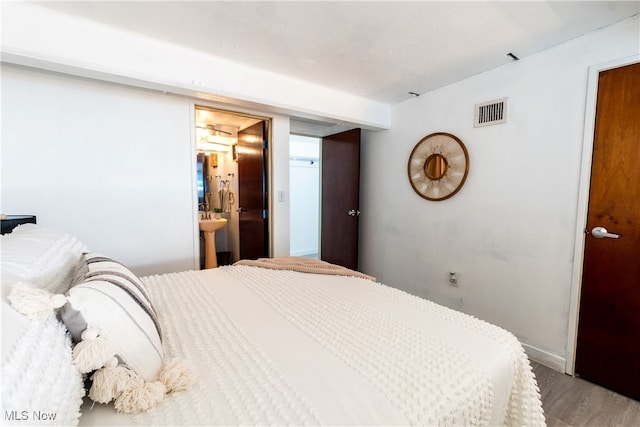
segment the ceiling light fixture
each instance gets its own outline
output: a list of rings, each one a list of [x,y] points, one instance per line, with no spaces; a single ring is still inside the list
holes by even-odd
[[[197,122],[195,126],[199,129],[204,129],[210,132],[219,133],[229,135],[233,135],[233,133],[231,132],[216,128],[214,125]]]
[[[196,122],[196,136],[198,142],[206,142],[226,145],[228,152],[228,147],[236,143],[237,143],[237,136],[238,128],[231,126],[213,125],[200,122]]]
[[[229,152],[230,148],[228,144],[221,143],[207,140],[208,139],[201,139],[196,142],[196,149],[198,152],[202,152],[206,153],[211,152]]]

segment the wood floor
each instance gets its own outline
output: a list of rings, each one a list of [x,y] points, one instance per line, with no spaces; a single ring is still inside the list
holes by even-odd
[[[556,371],[532,361],[532,367],[537,378],[548,427],[585,426],[603,427],[614,426],[640,427],[640,402],[633,400],[581,379],[572,377]]]

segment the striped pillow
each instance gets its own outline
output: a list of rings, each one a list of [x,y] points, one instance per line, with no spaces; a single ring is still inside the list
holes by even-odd
[[[163,355],[160,330],[156,314],[143,283],[125,266],[109,258],[93,253],[85,253],[78,267],[73,284],[68,293],[67,304],[62,308],[61,317],[76,342],[80,342],[82,333],[89,327],[96,331],[111,343],[121,364],[125,365],[148,381],[156,380],[163,364]]]

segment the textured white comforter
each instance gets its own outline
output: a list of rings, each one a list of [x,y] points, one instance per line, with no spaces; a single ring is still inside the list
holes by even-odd
[[[119,424],[162,425],[545,425],[537,386],[528,361],[517,339],[504,330],[466,315],[365,279],[271,270],[247,266],[234,266],[196,272],[185,272],[144,278],[159,316],[164,336],[164,347],[167,357],[182,357],[190,361],[196,372],[197,382],[190,390],[174,394],[163,401],[154,410],[132,417],[117,416],[110,406],[84,406],[80,425]]]

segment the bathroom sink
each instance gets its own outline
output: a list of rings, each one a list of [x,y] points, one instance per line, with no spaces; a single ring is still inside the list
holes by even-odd
[[[214,218],[210,219],[199,219],[199,227],[201,231],[206,232],[214,232],[219,229],[223,227],[227,224],[227,219],[223,218]]]
[[[227,219],[223,218],[213,218],[209,219],[199,219],[199,227],[201,231],[203,231],[205,242],[205,268],[217,268],[217,257],[215,245],[215,231],[223,227],[227,224]]]

